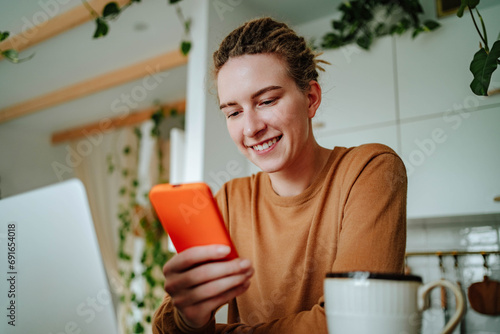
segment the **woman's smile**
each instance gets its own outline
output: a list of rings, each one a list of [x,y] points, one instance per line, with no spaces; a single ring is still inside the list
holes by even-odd
[[[251,149],[259,154],[261,154],[269,152],[274,149],[277,143],[281,140],[282,136],[282,135],[275,137],[268,140],[264,140],[257,144],[247,145],[248,148]]]

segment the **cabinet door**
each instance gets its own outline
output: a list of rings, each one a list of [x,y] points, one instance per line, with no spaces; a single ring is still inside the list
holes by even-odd
[[[330,135],[339,129],[359,128],[366,125],[390,122],[396,120],[392,48],[392,37],[385,37],[376,41],[369,52],[365,51],[354,45],[350,45],[334,50],[326,51],[320,58],[330,61],[331,65],[324,65],[326,72],[320,74],[320,82],[323,94],[322,103],[314,120],[315,123],[323,123],[323,127],[317,130],[318,134]]]
[[[500,195],[500,106],[495,106],[484,110],[466,113],[448,113],[441,117],[434,118],[402,125],[402,154],[409,176],[408,199],[408,218],[500,212],[500,203],[494,202],[493,197]]]

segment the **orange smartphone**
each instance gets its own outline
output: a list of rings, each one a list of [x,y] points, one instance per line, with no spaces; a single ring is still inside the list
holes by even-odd
[[[178,253],[192,247],[197,246],[216,244],[228,245],[232,250],[224,260],[230,260],[238,257],[237,251],[232,242],[212,193],[208,185],[204,183],[187,183],[185,184],[160,184],[153,187],[150,192],[149,196],[153,206],[163,227],[170,237]]]

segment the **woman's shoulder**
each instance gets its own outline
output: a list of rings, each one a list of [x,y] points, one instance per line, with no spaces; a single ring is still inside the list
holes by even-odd
[[[343,164],[359,164],[364,165],[372,160],[377,157],[381,159],[401,160],[397,153],[390,147],[386,145],[377,143],[370,143],[348,148],[341,148],[341,159]]]
[[[391,154],[397,156],[397,153],[390,147],[384,144],[376,143],[369,143],[349,148],[348,150],[350,155],[354,157],[373,157],[382,154]]]
[[[351,181],[357,178],[363,171],[367,171],[367,167],[371,166],[378,173],[384,173],[388,171],[394,172],[400,174],[405,174],[405,169],[403,161],[393,149],[386,145],[375,143],[371,143],[349,148],[335,148],[339,150],[336,161],[338,162],[334,167],[332,173],[338,177],[344,176],[343,177]]]

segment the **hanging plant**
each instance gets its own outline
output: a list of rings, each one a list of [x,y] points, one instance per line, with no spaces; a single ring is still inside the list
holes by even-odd
[[[413,29],[412,37],[414,38],[422,32],[431,31],[436,29],[440,26],[437,22],[430,20],[421,23],[419,16],[423,14],[423,10],[418,0],[359,0],[343,2],[338,8],[342,15],[340,19],[332,21],[332,25],[333,31],[328,33],[322,38],[321,48],[337,48],[348,44],[355,43],[365,50],[369,49],[375,39],[387,35],[402,34],[411,29]]]
[[[137,191],[139,184],[137,167],[130,169],[121,169],[123,185],[119,190],[119,196],[123,199],[119,205],[118,216],[120,223],[118,231],[119,236],[118,253],[120,273],[126,287],[119,299],[127,315],[127,333],[144,333],[151,325],[153,314],[160,304],[164,295],[162,268],[166,261],[172,257],[173,253],[167,250],[167,236],[151,205],[144,207],[137,202]],[[165,170],[163,163],[163,154],[160,143],[160,124],[165,120],[165,111],[160,107],[151,117],[154,123],[151,133],[143,134],[139,128],[135,128],[136,143],[133,147],[125,146],[122,150],[123,156],[130,158],[132,154],[136,167],[138,162],[140,142],[144,135],[149,135],[157,139],[158,173],[157,183],[169,182],[164,176]],[[129,246],[136,237],[143,239],[144,243],[142,254],[140,260],[134,259]],[[108,155],[107,161],[108,165],[108,173],[112,174],[120,170],[112,155]],[[141,293],[136,293],[135,288],[139,282]],[[169,115],[177,115],[176,110],[171,110]],[[137,262],[140,262],[141,271],[137,271]],[[141,195],[148,199],[148,192]],[[137,313],[141,314],[138,320]]]
[[[104,7],[101,16],[90,6],[86,0],[82,0],[83,3],[95,19],[96,27],[93,38],[100,38],[106,36],[109,31],[109,22],[110,22],[118,18],[120,14],[134,3],[141,2],[141,0],[132,0],[120,8],[117,2],[110,2]],[[189,53],[191,46],[190,30],[191,24],[191,19],[184,17],[182,10],[178,3],[183,0],[168,0],[170,5],[176,5],[176,13],[183,27],[183,36],[180,45],[180,50],[185,56]]]
[[[29,56],[25,58],[20,58],[17,50],[13,49],[1,50],[0,48],[0,54],[4,57],[9,61],[13,63],[20,63],[29,60],[34,57],[34,53]],[[10,35],[11,34],[7,31],[1,32],[0,30],[0,42],[1,42],[7,39]]]
[[[469,68],[474,77],[473,81],[471,82],[470,87],[474,94],[478,95],[487,96],[492,74],[500,63],[500,33],[491,48],[489,46],[487,33],[484,21],[477,8],[477,6],[480,2],[480,0],[461,0],[461,5],[456,15],[461,18],[464,14],[464,10],[468,8],[474,25],[481,41],[479,43],[479,50],[475,53]],[[482,31],[479,28],[476,20],[474,16],[474,9],[481,23]]]

